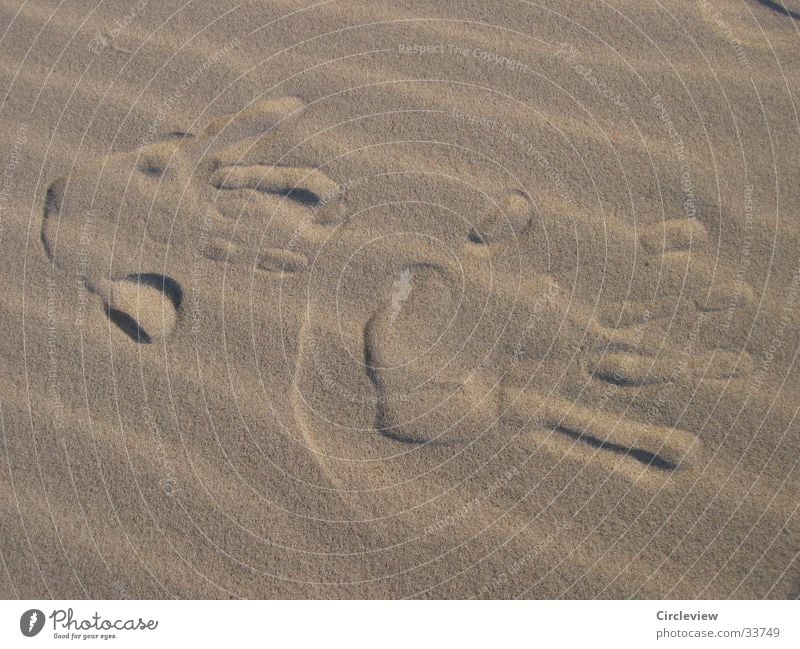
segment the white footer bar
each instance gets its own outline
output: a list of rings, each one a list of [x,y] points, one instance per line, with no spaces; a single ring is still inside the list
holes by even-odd
[[[618,647],[716,646],[721,647],[800,647],[800,604],[796,601],[564,601],[461,602],[369,601],[5,601],[0,602],[0,647],[94,646],[154,648],[227,643],[239,643],[244,647],[337,647],[383,649],[418,647],[550,647],[578,641]]]

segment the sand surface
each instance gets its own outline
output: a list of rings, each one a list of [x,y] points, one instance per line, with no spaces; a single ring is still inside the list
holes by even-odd
[[[0,4],[0,266],[4,283],[0,301],[0,596],[7,598],[397,598],[784,598],[800,596],[800,373],[797,368],[800,302],[800,4],[795,0],[541,2],[452,0],[175,2],[3,0]]]

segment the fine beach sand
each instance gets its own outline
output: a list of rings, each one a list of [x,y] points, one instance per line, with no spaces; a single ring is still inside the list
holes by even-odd
[[[800,2],[793,0],[538,2],[310,0],[79,2],[0,1],[0,265],[2,272],[0,359],[0,598],[795,598],[800,596],[800,379],[796,359],[800,337],[800,119]]]

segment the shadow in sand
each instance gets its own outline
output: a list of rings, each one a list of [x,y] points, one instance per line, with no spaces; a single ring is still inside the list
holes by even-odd
[[[771,9],[776,12],[796,20],[800,20],[800,12],[790,10],[786,8],[780,0],[756,0],[761,4]]]
[[[124,280],[145,285],[160,291],[171,301],[175,309],[179,310],[183,297],[183,292],[179,283],[170,277],[154,273],[140,273],[126,276]],[[148,344],[154,342],[152,337],[133,316],[121,310],[105,305],[106,316],[133,340],[139,343]]]
[[[654,468],[661,470],[672,471],[677,469],[678,465],[652,452],[642,449],[629,447],[597,438],[586,433],[563,425],[557,425],[554,430],[567,436],[573,439],[587,444],[595,448],[605,449],[614,453],[630,457],[642,463]]]

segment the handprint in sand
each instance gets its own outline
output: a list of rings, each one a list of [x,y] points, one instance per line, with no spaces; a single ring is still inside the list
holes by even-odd
[[[645,259],[629,279],[631,299],[600,303],[584,299],[552,274],[527,271],[510,272],[508,261],[536,230],[558,229],[557,216],[539,214],[523,188],[490,195],[482,212],[462,233],[461,247],[418,229],[357,245],[361,270],[385,269],[384,284],[349,267],[347,272],[373,305],[360,326],[351,320],[337,322],[338,335],[332,340],[329,327],[309,318],[303,330],[295,383],[297,416],[312,448],[333,467],[334,478],[356,490],[360,465],[374,461],[374,447],[358,452],[363,435],[380,435],[386,439],[386,485],[402,479],[402,469],[390,469],[398,456],[408,457],[407,472],[422,475],[431,468],[419,459],[422,453],[447,463],[493,438],[527,446],[529,451],[589,460],[606,456],[615,470],[638,481],[691,469],[703,443],[696,434],[671,420],[671,407],[642,414],[627,408],[626,402],[642,397],[658,405],[674,397],[675,390],[738,380],[752,370],[752,360],[747,351],[709,347],[697,330],[724,319],[730,309],[747,310],[753,301],[751,287],[734,283],[731,271],[714,261],[708,229],[697,219],[671,219],[646,225],[633,237],[618,237],[609,248],[632,259]],[[353,408],[342,408],[341,385],[358,385],[358,400],[352,391]],[[332,305],[314,311],[335,311],[335,299],[322,280],[314,294],[322,301],[329,295]],[[595,258],[583,257],[583,264],[601,266],[603,250]],[[401,302],[396,277],[407,278]],[[367,380],[346,377],[360,371]],[[612,234],[624,225],[609,223]]]
[[[293,96],[259,101],[235,115],[214,119],[198,132],[168,132],[139,148],[88,162],[50,185],[45,201],[41,238],[46,252],[56,266],[75,274],[90,292],[101,299],[110,318],[135,341],[149,343],[161,338],[176,327],[182,309],[184,287],[199,288],[191,276],[195,255],[223,266],[239,266],[265,272],[295,272],[303,270],[309,262],[303,251],[307,240],[324,236],[326,229],[340,221],[343,215],[335,184],[320,168],[293,162],[291,153],[267,165],[253,152],[269,146],[276,133],[291,129],[303,112],[304,103]]]
[[[700,443],[696,435],[660,416],[634,415],[623,405],[627,395],[643,391],[652,400],[675,384],[733,380],[750,370],[751,360],[745,352],[712,348],[698,339],[687,355],[685,337],[693,335],[689,323],[721,318],[731,308],[748,309],[753,297],[749,286],[734,283],[731,271],[716,262],[709,230],[699,219],[670,219],[648,223],[631,235],[629,225],[611,217],[601,224],[609,246],[589,247],[574,263],[606,272],[628,274],[626,299],[590,299],[572,287],[565,252],[558,272],[541,267],[530,252],[543,240],[565,239],[565,215],[537,207],[524,187],[504,190],[461,180],[437,163],[429,166],[378,144],[345,154],[326,152],[317,135],[325,129],[306,118],[304,101],[288,97],[260,101],[232,116],[212,120],[196,134],[180,131],[132,152],[112,155],[52,184],[47,195],[42,232],[44,248],[57,266],[73,270],[101,300],[111,321],[138,343],[189,334],[185,306],[203,287],[190,276],[198,254],[212,267],[208,283],[222,283],[230,272],[242,274],[229,290],[242,291],[248,280],[266,286],[267,298],[256,310],[291,314],[292,324],[270,336],[288,359],[286,425],[298,427],[298,439],[318,456],[338,485],[353,467],[382,447],[385,458],[423,452],[440,458],[498,436],[585,457],[606,453],[633,475],[676,471],[690,466]],[[348,155],[363,170],[365,158],[378,160],[371,169],[394,194],[376,194],[367,175],[355,182],[344,172]],[[571,214],[589,237],[599,227],[594,215]],[[453,207],[440,205],[442,196],[452,196]],[[609,249],[619,258],[611,266],[606,262]],[[400,465],[390,482],[411,468]],[[90,237],[81,225],[90,222]]]

